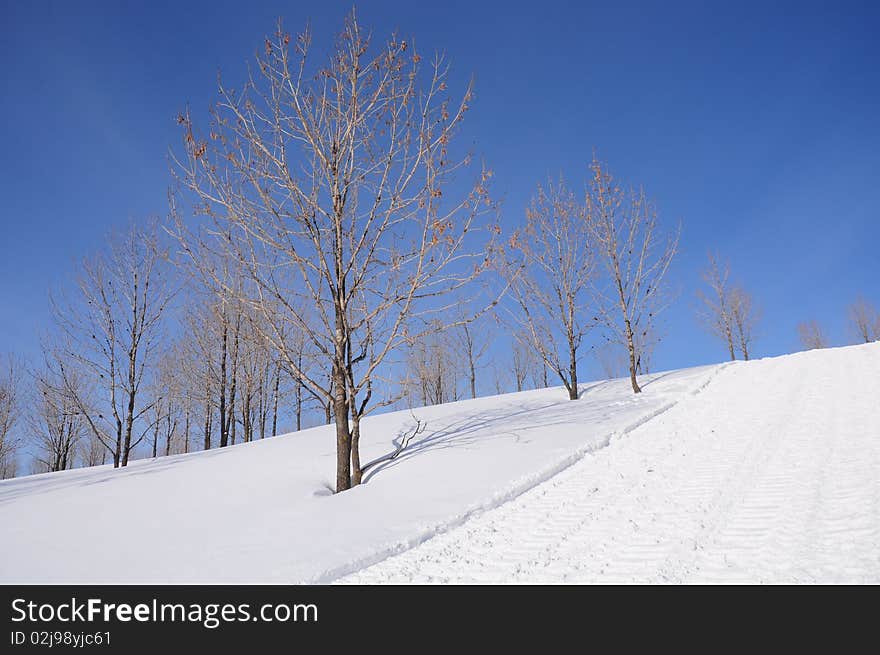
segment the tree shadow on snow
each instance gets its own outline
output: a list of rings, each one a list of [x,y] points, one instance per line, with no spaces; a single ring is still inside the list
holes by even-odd
[[[407,446],[400,451],[403,441],[419,427],[411,422],[401,430],[392,442],[393,450],[365,464],[365,468],[370,467],[364,476],[363,482],[368,482],[383,471],[387,471],[427,452],[447,449],[464,448],[494,440],[503,439],[522,440],[519,430],[543,428],[559,425],[571,425],[572,400],[562,399],[528,406],[506,406],[474,413],[470,412],[442,419],[444,424],[439,430],[425,432],[424,436],[414,435]],[[579,390],[579,400],[589,392],[607,384],[605,380]],[[490,430],[494,427],[504,426],[504,430]]]

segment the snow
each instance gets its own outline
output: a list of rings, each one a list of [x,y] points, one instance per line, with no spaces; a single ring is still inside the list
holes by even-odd
[[[698,395],[683,398],[673,407],[607,447],[505,505],[398,557],[391,558],[342,581],[360,583],[420,582],[499,583],[878,583],[880,574],[880,343],[862,346],[810,352],[729,366]]]
[[[467,582],[792,581],[880,581],[880,403],[877,399],[880,343],[645,376],[644,394],[633,396],[627,379],[585,384],[579,400],[569,402],[561,388],[524,392],[370,417],[362,427],[363,462],[392,451],[401,434],[413,429],[413,415],[428,424],[399,458],[370,474],[365,485],[340,495],[330,494],[335,458],[332,428],[324,427],[224,449],[137,462],[122,470],[100,467],[0,481],[0,519],[4,528],[0,582],[179,583]]]

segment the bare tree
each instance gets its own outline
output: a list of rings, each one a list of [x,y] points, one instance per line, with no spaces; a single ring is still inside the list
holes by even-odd
[[[106,464],[106,460],[108,452],[100,440],[95,437],[93,433],[87,433],[84,438],[79,441],[79,459],[83,466],[89,467],[102,465]]]
[[[246,322],[245,312],[247,308],[241,299],[222,289],[194,289],[186,310],[184,321],[188,328],[188,336],[181,348],[187,353],[188,371],[192,387],[199,389],[203,435],[203,448],[207,450],[214,446],[224,447],[235,442],[236,412],[239,395],[239,357],[242,346],[243,326]],[[235,275],[223,263],[216,268],[233,289],[241,287],[234,279]]]
[[[754,329],[760,317],[760,313],[753,300],[751,295],[741,287],[737,286],[732,288],[729,295],[730,309],[736,341],[744,360],[749,361],[751,345],[754,338]]]
[[[47,362],[92,432],[111,453],[115,467],[126,466],[133,450],[148,432],[143,423],[151,407],[141,392],[150,372],[150,368],[161,333],[162,318],[173,294],[162,267],[166,255],[159,245],[155,224],[143,229],[132,225],[124,234],[113,237],[107,250],[83,262],[74,297],[63,303],[53,303],[54,316],[62,337]],[[95,392],[88,399],[79,395],[81,387]]]
[[[0,358],[0,479],[12,477],[16,474],[16,453],[19,445],[19,441],[14,431],[20,417],[21,407],[20,387],[21,365],[15,357],[9,355]]]
[[[549,370],[545,360],[538,354],[533,350],[529,352],[529,358],[531,361],[531,365],[529,368],[529,377],[531,381],[532,388],[537,389],[541,389],[549,387]]]
[[[79,407],[77,398],[85,398],[85,391],[79,374],[68,369],[67,378],[63,383],[52,378],[59,375],[48,367],[36,375],[36,391],[29,418],[30,430],[34,437],[36,449],[34,455],[36,466],[44,471],[53,472],[74,468],[75,458],[81,441],[88,432],[85,418]]]
[[[699,289],[697,294],[702,303],[702,307],[698,314],[701,321],[712,334],[722,339],[726,343],[731,361],[736,359],[734,332],[736,328],[733,313],[731,290],[728,285],[729,273],[729,264],[725,261],[720,261],[716,254],[708,253],[708,265],[701,275],[709,290],[708,294]]]
[[[661,333],[656,324],[651,324],[644,330],[634,335],[634,341],[636,352],[639,353],[637,360],[637,374],[650,374],[652,368],[654,353],[661,340]]]
[[[454,329],[454,346],[462,353],[467,379],[469,393],[471,398],[477,398],[477,371],[481,366],[481,362],[489,347],[491,333],[487,327],[485,321],[475,323],[468,321],[463,311],[459,311],[460,323],[458,327]]]
[[[330,58],[313,63],[309,31],[293,39],[280,28],[265,41],[252,75],[239,94],[222,86],[208,134],[199,135],[188,115],[181,116],[186,156],[175,161],[182,188],[192,193],[192,208],[205,219],[192,228],[174,208],[182,244],[194,267],[213,285],[227,285],[206,263],[209,252],[238,264],[249,283],[239,290],[230,289],[259,312],[265,337],[291,372],[332,407],[336,429],[336,488],[339,492],[361,482],[359,443],[361,418],[371,410],[392,403],[391,390],[374,387],[373,380],[390,355],[421,335],[408,332],[415,314],[441,316],[450,309],[441,296],[461,288],[485,271],[491,244],[470,242],[480,233],[478,217],[495,209],[487,196],[488,170],[478,173],[472,186],[457,197],[450,177],[469,163],[471,157],[454,155],[451,144],[472,100],[470,88],[457,103],[446,94],[448,66],[439,55],[427,76],[410,44],[394,35],[377,49],[351,12]],[[285,341],[292,325],[307,335],[309,349],[322,357],[327,375],[303,370]]]
[[[627,353],[619,344],[606,341],[593,347],[594,354],[600,370],[605,379],[615,379],[623,376],[627,370]]]
[[[526,382],[533,368],[533,362],[530,353],[532,352],[526,340],[514,338],[512,346],[511,359],[513,378],[516,393],[524,390]]]
[[[182,418],[186,395],[184,375],[181,365],[182,359],[178,344],[172,343],[161,354],[157,359],[150,391],[152,395],[149,415],[152,426],[152,434],[150,438],[152,458],[162,455],[169,455],[175,452],[175,442],[179,440],[180,432],[179,426]]]
[[[492,377],[493,387],[496,395],[500,395],[507,392],[510,375],[507,367],[499,363],[497,359],[493,359],[490,364],[490,369],[492,373]]]
[[[666,237],[661,233],[655,209],[643,190],[623,189],[595,157],[591,165],[592,176],[586,198],[592,234],[608,276],[611,289],[600,297],[600,316],[610,339],[625,346],[628,354],[630,379],[634,394],[642,391],[636,378],[641,362],[641,354],[638,349],[640,339],[644,340],[652,330],[658,315],[668,303],[664,287],[666,274],[677,249],[680,229]]]
[[[526,221],[523,228],[514,232],[507,246],[501,270],[511,285],[511,294],[519,310],[513,315],[520,347],[539,353],[546,365],[559,376],[571,400],[578,399],[578,351],[586,334],[595,326],[595,312],[591,312],[590,286],[595,268],[588,216],[585,209],[561,180],[539,186],[526,211]],[[516,375],[517,390],[521,390],[524,376]]]
[[[460,370],[458,359],[455,353],[453,335],[442,330],[438,327],[410,344],[407,360],[410,406],[415,405],[417,400],[424,406],[449,402],[458,398],[458,381]]]
[[[880,340],[880,315],[874,306],[865,299],[860,296],[849,308],[848,312],[851,328],[857,336],[857,338],[865,343],[869,343],[873,341]]]
[[[190,413],[186,431],[188,435],[190,426],[201,433],[201,447],[205,450],[210,450],[214,443],[214,412],[217,406],[215,401],[218,382],[217,353],[220,349],[216,318],[214,298],[208,294],[202,294],[192,288],[183,307],[182,323],[185,328],[178,348],[181,361],[181,374],[184,378],[189,396]]]
[[[801,343],[805,349],[819,349],[828,347],[828,341],[820,325],[814,320],[800,323],[797,327]]]

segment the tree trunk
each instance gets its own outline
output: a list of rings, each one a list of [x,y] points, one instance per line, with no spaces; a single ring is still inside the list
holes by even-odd
[[[123,455],[121,465],[123,467],[127,466],[129,459],[131,448],[131,437],[133,429],[133,420],[135,404],[135,397],[134,393],[129,393],[128,409],[125,424],[125,429],[123,449]]]
[[[345,491],[351,487],[351,436],[349,428],[349,420],[348,405],[346,395],[346,386],[343,372],[340,364],[334,364],[333,376],[335,393],[333,401],[333,408],[336,431],[336,446],[337,456],[336,479],[336,492]]]
[[[633,338],[633,334],[630,321],[627,319],[625,322],[625,333],[629,357],[629,369],[632,388],[634,393],[641,393],[641,389],[637,381],[636,374],[636,360],[634,343]]]
[[[242,423],[244,434],[243,439],[245,443],[249,442],[251,438],[252,423],[251,422],[251,407],[250,409],[251,399],[250,394],[244,393],[242,400]]]
[[[235,329],[233,335],[233,345],[231,367],[232,368],[229,395],[229,406],[227,422],[227,427],[230,433],[230,438],[231,444],[235,445],[236,436],[237,422],[235,416],[235,410],[237,395],[237,379],[238,367],[239,345],[239,334],[240,330],[241,314],[239,313],[237,317]]]
[[[301,377],[297,376],[295,391],[296,413],[296,430],[300,432],[302,424],[303,385]],[[301,371],[302,369],[302,351],[298,355],[297,367]]]
[[[116,425],[116,447],[113,453],[114,464],[114,468],[119,468],[121,463],[120,459],[122,451],[122,423],[117,418]]]
[[[570,339],[569,344],[570,365],[569,368],[569,400],[578,400],[578,384],[576,360],[576,348],[573,342]]]
[[[189,453],[190,427],[191,418],[190,415],[190,411],[188,408],[185,415],[184,441],[184,453]]]
[[[270,362],[267,360],[259,378],[258,409],[259,427],[260,439],[265,438],[266,423],[268,414],[268,391]]]
[[[220,387],[219,394],[220,439],[220,447],[226,447],[228,443],[228,429],[226,411],[226,381],[228,329],[224,318],[224,322],[221,343]]]
[[[360,421],[359,417],[353,417],[351,437],[351,464],[352,462],[351,474],[352,480],[351,485],[356,486],[362,483],[362,471],[359,454],[359,438],[360,434],[359,427]]]
[[[204,451],[210,450],[212,445],[211,440],[212,427],[211,416],[211,410],[210,403],[206,402],[205,409],[204,438]]]
[[[303,402],[302,393],[302,384],[297,381],[295,402],[296,406],[296,430],[300,431],[302,427],[302,406]]]
[[[274,383],[273,400],[272,428],[270,436],[275,436],[277,433],[277,420],[279,396],[279,390],[281,370],[279,364],[276,369],[276,375]]]
[[[166,436],[165,452],[165,456],[170,455],[171,449],[171,442],[174,430],[176,427],[176,421],[174,426],[171,424],[169,418],[169,423],[167,427]]]
[[[204,450],[208,451],[211,447],[212,415],[210,398],[211,396],[211,381],[208,372],[206,372],[205,381],[204,412]]]

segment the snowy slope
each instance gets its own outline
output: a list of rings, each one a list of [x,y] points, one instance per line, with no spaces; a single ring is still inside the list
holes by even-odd
[[[427,427],[393,463],[370,475],[365,485],[338,496],[329,494],[335,463],[333,428],[322,427],[226,449],[136,462],[125,471],[104,467],[33,476],[0,483],[0,524],[3,530],[0,582],[297,582],[328,581],[423,541],[438,531],[462,522],[467,515],[496,505],[552,475],[592,449],[603,447],[612,433],[629,428],[705,383],[716,372],[714,366],[654,376],[637,399],[624,380],[583,385],[582,399],[570,402],[561,388],[512,394],[415,410],[415,414]],[[371,417],[362,425],[362,462],[392,451],[397,437],[414,426],[409,411]]]
[[[730,366],[697,396],[683,398],[675,407],[519,498],[415,549],[346,578],[345,582],[460,582],[593,583],[597,582],[880,583],[880,345],[876,344],[810,352]]]
[[[135,463],[125,471],[102,467],[0,482],[0,520],[3,526],[1,582],[305,582],[468,581],[491,582],[756,580],[880,581],[880,401],[880,343],[654,375],[636,398],[625,380],[584,385],[580,401],[567,401],[560,389],[526,392],[415,410],[428,427],[401,457],[375,473],[364,486],[335,497],[328,492],[334,464],[332,432],[325,427],[226,449]],[[365,425],[363,461],[391,451],[398,436],[413,426],[409,411],[373,417]]]

